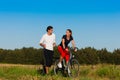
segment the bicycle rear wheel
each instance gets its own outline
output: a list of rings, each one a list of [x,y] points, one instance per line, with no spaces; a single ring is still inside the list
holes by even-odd
[[[59,60],[56,60],[54,64],[54,74],[57,75],[58,71],[58,66],[57,65],[59,62]]]
[[[59,62],[59,60],[56,60],[54,64],[54,74],[57,75],[64,75],[64,67],[62,65],[62,68],[58,68],[58,66],[57,66]]]
[[[77,77],[79,73],[79,62],[75,59],[73,59],[70,61],[70,65],[68,67],[68,76],[71,77]]]

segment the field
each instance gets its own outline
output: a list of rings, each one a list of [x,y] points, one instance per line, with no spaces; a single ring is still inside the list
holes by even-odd
[[[84,65],[80,66],[79,76],[75,78],[71,78],[65,77],[61,75],[55,75],[53,74],[53,70],[52,68],[54,67],[51,67],[49,75],[42,75],[41,72],[42,66],[38,65],[24,65],[16,64],[18,65],[14,64],[0,64],[0,80],[120,80],[120,66],[118,65],[103,64],[93,65],[95,66],[88,65]]]

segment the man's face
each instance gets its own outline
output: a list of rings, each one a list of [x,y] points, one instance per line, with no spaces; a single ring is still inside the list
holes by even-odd
[[[53,29],[49,29],[51,30],[48,30],[48,33],[52,34],[53,33]]]

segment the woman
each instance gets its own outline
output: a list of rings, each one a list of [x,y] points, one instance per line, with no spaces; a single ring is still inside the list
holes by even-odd
[[[68,46],[68,45],[71,41],[72,43],[73,48],[75,48],[75,44],[74,40],[72,36],[72,31],[69,29],[66,30],[66,35],[63,35],[62,40],[59,46],[58,45],[58,50],[60,54],[60,60],[58,64],[58,67],[61,68],[62,68],[62,64],[61,63],[64,58],[65,58],[66,62],[66,64],[68,64],[70,57]]]

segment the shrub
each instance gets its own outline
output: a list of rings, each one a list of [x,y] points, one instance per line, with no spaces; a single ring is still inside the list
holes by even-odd
[[[109,69],[106,67],[102,68],[101,68],[96,71],[96,74],[101,77],[105,77],[109,72]]]

